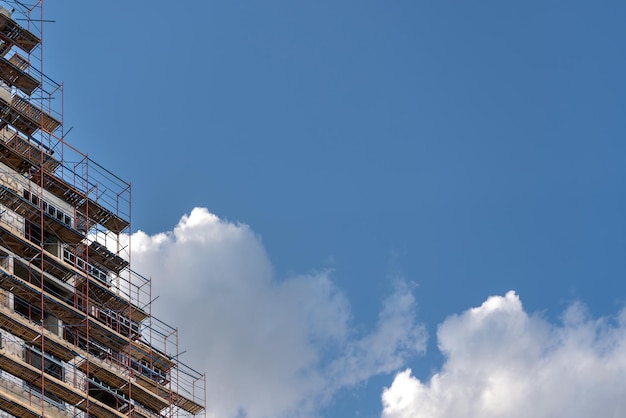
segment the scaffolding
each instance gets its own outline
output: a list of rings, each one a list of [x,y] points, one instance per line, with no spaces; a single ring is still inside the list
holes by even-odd
[[[206,376],[179,362],[178,331],[151,314],[151,281],[131,269],[129,245],[131,186],[64,141],[63,110],[63,86],[44,75],[41,43],[44,25],[42,0],[27,5],[19,1],[0,3],[0,417],[102,418],[137,417],[145,418],[195,416],[205,412]]]

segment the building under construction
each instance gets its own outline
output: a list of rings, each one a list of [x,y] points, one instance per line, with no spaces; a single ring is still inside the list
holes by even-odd
[[[177,330],[151,316],[150,304],[153,299],[150,280],[131,270],[129,244],[131,187],[64,141],[63,112],[63,87],[43,74],[41,41],[45,22],[42,16],[42,4],[40,0],[30,6],[18,1],[0,6],[0,417],[166,417],[199,415],[204,412],[206,392],[204,375],[180,363]]]

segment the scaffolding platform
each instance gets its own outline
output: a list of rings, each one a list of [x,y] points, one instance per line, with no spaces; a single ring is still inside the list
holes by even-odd
[[[62,123],[33,104],[28,100],[15,94],[12,101],[12,106],[33,121],[37,121],[37,128],[40,128],[48,134],[52,134]]]
[[[137,383],[143,386],[147,389],[157,394],[161,397],[167,399],[171,399],[175,405],[194,415],[200,413],[204,408],[202,405],[180,394],[170,390],[143,376],[137,376]]]
[[[32,384],[40,389],[42,377],[41,369],[35,367],[21,359],[8,353],[4,350],[0,349],[0,368],[5,371],[23,380]],[[46,389],[60,398],[70,403],[74,404],[80,401],[83,397],[83,393],[77,393],[78,389],[70,387],[69,385],[51,376],[44,374],[44,378],[46,381]]]
[[[149,364],[154,364],[159,365],[161,370],[166,371],[175,366],[175,362],[170,357],[158,350],[147,345],[140,341],[131,341],[130,353],[131,357],[135,360],[141,361],[142,360]]]
[[[132,410],[132,414],[128,416],[130,416],[134,418],[153,418],[155,417],[154,413],[146,411],[144,408],[138,405],[135,405]]]
[[[46,352],[64,361],[69,362],[78,357],[80,359],[76,364],[77,368],[112,387],[119,387],[126,395],[147,405],[154,406],[156,410],[161,410],[168,406],[168,401],[142,386],[135,383],[131,380],[129,385],[128,369],[117,368],[105,361],[89,355],[83,350],[44,329],[44,344]],[[6,307],[0,305],[0,327],[40,349],[41,345],[41,326],[25,318]]]
[[[6,307],[0,305],[0,328],[4,329],[24,340],[30,342],[37,347],[41,347],[41,326],[32,322]],[[74,346],[59,337],[54,338],[48,330],[44,329],[44,343],[46,352],[47,352],[67,362],[73,359],[78,355]]]
[[[56,318],[60,319],[66,324],[73,327],[79,334],[86,335],[86,322],[88,319],[88,315],[58,298],[46,292],[43,295],[44,303],[49,310]],[[21,299],[36,306],[39,304],[42,296],[41,292],[41,288],[9,273],[4,268],[0,267],[0,288],[11,292]],[[121,352],[129,345],[129,339],[89,315],[89,336],[103,345],[114,349]]]
[[[12,230],[0,224],[0,252],[2,247],[14,257],[21,259],[28,258],[31,262],[39,257],[42,252],[39,246]],[[49,251],[48,249],[44,248],[43,253],[44,260],[43,267],[44,271],[59,280],[65,283],[75,276],[83,277],[86,273],[76,268]],[[23,256],[15,256],[20,253]]]
[[[25,199],[15,191],[5,186],[0,185],[0,203],[9,208],[21,216],[37,224],[40,222],[42,214],[44,227],[49,231],[53,232],[64,242],[72,245],[76,245],[83,241],[84,235],[62,222],[46,213],[42,213],[39,207],[33,205],[30,201]]]
[[[44,250],[43,254],[44,260],[43,266],[46,273],[48,273],[66,284],[70,279],[79,274],[85,274],[78,271],[71,266],[55,255],[49,252]]]
[[[39,257],[41,253],[41,248],[25,238],[0,224],[0,251],[10,253],[14,257],[24,260],[23,256],[32,261]],[[82,274],[71,269],[71,267],[49,252],[44,250],[44,271],[63,282],[67,282],[74,274]],[[15,255],[20,253],[22,256]]]
[[[0,382],[1,387],[0,394],[0,409],[7,412],[13,416],[24,418],[41,418],[41,406],[36,407],[31,404],[24,401],[23,399],[27,398],[26,394],[24,390],[18,391],[18,387],[5,380]],[[13,393],[10,393],[7,387],[9,385],[13,386]],[[59,415],[50,414],[50,417],[55,418],[62,416]]]
[[[32,144],[15,132],[9,140],[0,140],[0,156],[3,162],[20,173],[29,173],[33,167],[39,168],[39,166],[43,166],[45,170],[54,171],[60,165],[59,161],[52,157],[51,153],[44,151],[36,145]]]
[[[0,242],[2,246],[14,253],[21,254],[25,257],[32,258],[39,254],[40,250],[34,244],[1,225],[0,226]]]
[[[31,180],[56,196],[73,206],[76,206],[82,202],[86,198],[85,194],[69,183],[53,174],[50,173],[53,171],[45,171],[37,170],[31,174]]]
[[[177,406],[190,413],[194,415],[198,414],[204,410],[204,406],[197,402],[179,394],[180,393],[172,393],[173,402]]]
[[[74,276],[73,284],[79,293],[85,294],[87,284],[92,295],[92,300],[96,305],[109,308],[123,314],[135,322],[140,322],[147,318],[149,314],[126,298],[113,291],[105,284],[64,261],[48,251],[43,251],[44,260],[43,267],[45,272],[65,282]],[[33,260],[40,255],[41,251],[40,247],[23,237],[6,228],[0,224],[0,247],[4,247],[9,253],[18,254]]]
[[[96,241],[93,241],[88,247],[88,258],[90,262],[94,261],[108,270],[116,273],[117,274],[129,265],[128,261],[110,251],[103,245]]]
[[[168,400],[160,397],[155,393],[137,384],[127,376],[125,377],[118,372],[114,372],[111,366],[103,361],[93,357],[89,357],[82,360],[77,366],[79,369],[88,374],[95,377],[106,384],[116,388],[130,398],[134,399],[145,405],[148,405],[156,411],[161,411],[169,405]]]
[[[156,349],[151,349],[137,341],[132,341],[104,323],[72,306],[60,299],[48,293],[44,293],[43,298],[47,309],[69,326],[73,327],[80,335],[86,336],[86,321],[89,320],[89,337],[103,345],[111,348],[119,352],[125,352],[131,343],[131,353],[138,354],[137,346],[143,346],[142,355],[157,364],[163,365],[164,370],[168,364],[170,368],[174,365],[169,358],[163,356]],[[9,273],[0,266],[0,288],[11,292],[23,300],[36,306],[40,301],[42,295],[39,287]]]
[[[46,373],[42,374],[40,369],[29,364],[19,358],[9,354],[4,350],[0,349],[0,368],[5,371],[25,381],[38,388],[43,384],[46,391],[52,394],[84,411],[88,408],[89,414],[97,418],[126,418],[126,415],[116,410],[89,396],[86,396],[84,391],[74,387]]]
[[[0,288],[8,291],[23,300],[36,306],[41,303],[41,288],[20,278],[15,276],[0,266]],[[44,293],[44,301],[52,314],[58,318],[71,325],[81,325],[87,319],[87,315],[52,295]]]
[[[128,221],[122,218],[92,199],[87,198],[86,194],[64,180],[48,171],[43,171],[39,170],[31,175],[31,180],[36,183],[41,185],[56,196],[64,200],[71,205],[77,207],[77,210],[86,215],[94,222],[104,226],[110,231],[118,234],[127,228],[130,224]]]
[[[130,224],[129,222],[123,219],[91,199],[87,199],[76,209],[84,213],[88,213],[88,217],[106,228],[110,231],[118,234],[127,228]]]
[[[16,95],[12,99],[10,103],[0,97],[0,117],[6,122],[14,127],[25,135],[30,136],[39,129],[51,135],[62,123],[43,111],[26,99]]]
[[[67,326],[71,326],[80,336],[87,337],[86,325],[87,315],[50,294],[44,293],[44,302],[49,310],[56,317],[62,320]],[[34,305],[36,305],[41,297],[41,292],[39,288],[21,279],[10,274],[0,267],[0,288],[10,291],[23,300]],[[104,346],[109,347],[119,352],[124,352],[129,343],[128,339],[94,318],[90,318],[89,323],[89,338],[91,338]]]
[[[40,82],[29,74],[23,71],[24,61],[28,66],[28,62],[22,58],[17,53],[7,60],[4,56],[0,56],[0,78],[8,84],[16,87],[29,96],[40,86]]]
[[[132,304],[130,301],[114,292],[99,281],[90,276],[80,275],[74,284],[79,294],[86,294],[86,287],[89,286],[90,299],[94,301],[98,301],[101,307],[105,307],[118,312],[129,318],[135,322],[141,322],[150,315],[142,309]]]
[[[40,39],[35,35],[26,29],[22,27],[14,20],[2,13],[0,13],[0,38],[6,43],[0,50],[0,55],[4,55],[8,49],[10,49],[11,45],[15,45],[26,52],[31,52],[40,43]]]

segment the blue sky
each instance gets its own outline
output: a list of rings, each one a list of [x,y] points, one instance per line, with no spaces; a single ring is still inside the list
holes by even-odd
[[[381,395],[407,367],[423,382],[452,368],[454,348],[443,355],[438,349],[437,329],[455,329],[446,321],[455,314],[461,322],[492,295],[519,315],[540,316],[547,325],[572,331],[562,319],[573,303],[582,302],[589,318],[616,317],[624,305],[625,198],[626,106],[625,3],[616,1],[335,1],[295,2],[267,0],[263,1],[116,2],[45,2],[45,14],[53,21],[44,29],[45,73],[65,84],[65,126],[73,128],[66,140],[133,185],[133,231],[144,231],[146,242],[166,231],[186,231],[184,217],[197,207],[209,209],[192,217],[220,226],[202,233],[232,236],[237,244],[223,258],[197,253],[241,278],[243,287],[255,271],[238,271],[250,247],[273,299],[298,283],[326,289],[321,299],[346,328],[332,333],[330,322],[307,319],[303,325],[327,324],[321,343],[302,337],[317,354],[305,370],[340,383],[324,393],[311,389],[317,404],[305,405],[297,393],[273,406],[248,397],[237,406],[237,396],[219,412],[247,416],[381,416]],[[403,299],[398,294],[412,295],[415,300],[392,314],[412,318],[403,330],[413,337],[393,341],[413,344],[411,349],[393,351],[378,368],[364,361],[360,378],[329,373],[334,361],[374,337],[388,306]],[[262,381],[264,371],[251,368],[241,374]],[[515,296],[504,297],[510,289],[517,293],[524,308],[517,309]],[[150,270],[149,258],[138,257],[143,268]],[[171,303],[163,311],[176,319]],[[261,315],[266,301],[256,300]],[[172,243],[181,237],[169,232]]]

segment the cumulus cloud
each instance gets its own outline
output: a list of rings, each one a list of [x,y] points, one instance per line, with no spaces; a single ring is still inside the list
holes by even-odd
[[[445,361],[440,371],[424,382],[413,376],[410,368],[398,373],[390,387],[383,390],[382,397],[384,418],[454,418],[463,417],[490,418],[565,417],[626,417],[626,311],[622,311],[616,318],[593,319],[581,304],[575,304],[566,311],[560,323],[554,325],[541,317],[526,314],[518,296],[512,291],[503,296],[490,297],[479,307],[471,309],[460,315],[450,317],[440,325],[437,336],[439,348],[445,356]]]
[[[259,238],[248,226],[224,221],[201,207],[183,217],[173,230],[153,235],[137,232],[131,238],[131,252],[134,269],[152,278],[153,294],[160,296],[152,312],[179,326],[182,346],[188,351],[181,360],[207,372],[207,417],[314,417],[339,389],[358,384],[379,373],[391,373],[405,366],[406,359],[425,348],[425,331],[416,321],[416,303],[409,285],[400,281],[383,303],[377,326],[363,334],[355,331],[349,303],[344,293],[333,283],[330,272],[326,271],[281,279],[274,278],[271,264]]]

